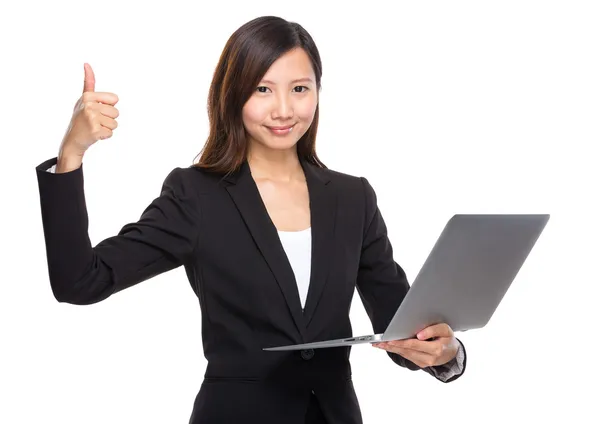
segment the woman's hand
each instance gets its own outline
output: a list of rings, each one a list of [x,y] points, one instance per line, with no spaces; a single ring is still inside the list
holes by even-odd
[[[61,154],[73,156],[82,156],[89,147],[99,140],[110,138],[117,127],[117,123],[116,118],[120,115],[115,106],[119,99],[116,94],[108,92],[95,92],[95,75],[90,65],[86,63],[84,66],[84,74],[85,72],[83,93],[76,103],[71,121],[62,142],[60,150]]]
[[[417,334],[417,338],[398,340],[378,343],[374,343],[373,346],[398,354],[414,363],[421,368],[442,365],[450,361],[456,357],[460,345],[449,325],[443,323],[433,325],[424,329]]]

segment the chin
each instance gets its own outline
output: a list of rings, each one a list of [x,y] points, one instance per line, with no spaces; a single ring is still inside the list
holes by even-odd
[[[264,148],[271,150],[285,151],[287,150],[294,149],[296,145],[299,140],[295,137],[271,137],[267,136],[254,139],[257,144]]]
[[[282,151],[289,150],[296,147],[298,140],[292,140],[261,140],[261,144],[266,148],[273,150],[278,150]]]

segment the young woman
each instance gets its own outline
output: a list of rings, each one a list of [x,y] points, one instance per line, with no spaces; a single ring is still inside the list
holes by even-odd
[[[266,347],[348,337],[352,334],[348,312],[356,288],[377,333],[383,332],[409,288],[405,274],[394,258],[373,188],[366,179],[328,170],[315,152],[322,70],[319,53],[310,35],[300,25],[275,17],[260,17],[241,26],[227,42],[214,74],[208,101],[210,132],[199,161],[190,167],[173,169],[165,179],[160,196],[152,201],[137,222],[125,225],[118,234],[92,247],[88,235],[88,220],[83,185],[83,155],[95,141],[110,137],[117,124],[116,94],[94,92],[94,73],[86,63],[84,89],[57,155],[36,167],[51,286],[57,301],[83,305],[99,302],[124,289],[183,265],[201,306],[203,347],[208,362],[205,377],[193,406],[190,423],[362,423],[362,419],[351,376],[348,347],[282,352],[264,351]],[[445,323],[425,328],[416,339],[378,344],[396,364],[411,370],[423,369],[441,381],[450,382],[464,373],[466,358],[464,347]]]

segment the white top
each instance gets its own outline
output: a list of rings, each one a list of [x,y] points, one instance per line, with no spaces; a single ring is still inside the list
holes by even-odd
[[[304,308],[308,292],[310,278],[311,268],[312,238],[311,227],[300,231],[278,231],[279,236],[283,247],[285,251],[295,276],[302,307]]]

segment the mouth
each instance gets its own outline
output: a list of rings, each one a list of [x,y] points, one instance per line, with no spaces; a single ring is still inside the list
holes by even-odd
[[[293,129],[295,125],[294,123],[294,125],[282,126],[266,126],[273,134],[280,135],[286,135],[290,133]]]

